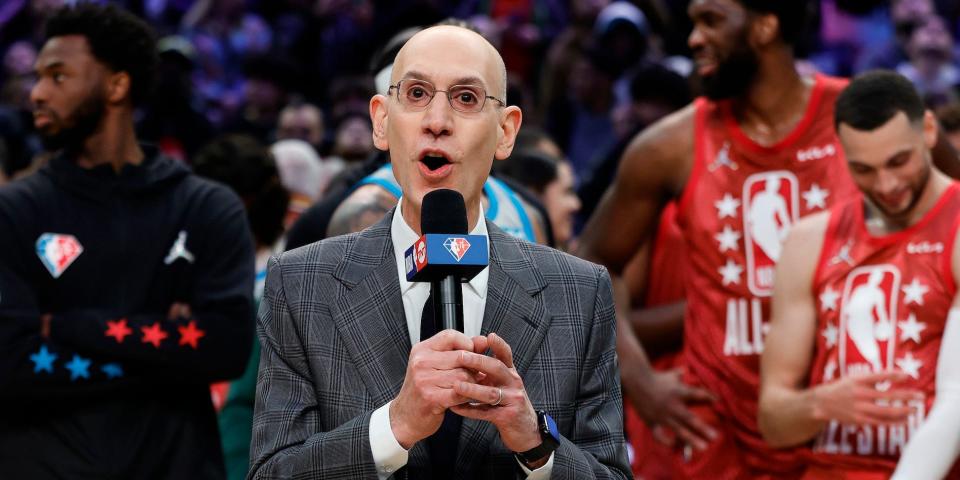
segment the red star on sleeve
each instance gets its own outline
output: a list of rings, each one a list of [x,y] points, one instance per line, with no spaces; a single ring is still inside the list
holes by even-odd
[[[168,333],[161,329],[159,321],[148,327],[140,327],[143,333],[142,342],[145,343],[152,343],[157,348],[159,348],[162,341],[168,337]]]
[[[187,326],[181,326],[177,327],[180,334],[179,346],[190,345],[195,351],[198,347],[198,343],[199,339],[205,336],[205,332],[203,330],[196,328],[196,321],[190,321]]]
[[[127,325],[127,318],[122,318],[115,321],[106,321],[108,327],[105,336],[114,337],[118,343],[122,343],[124,341],[125,337],[132,334],[132,330]]]

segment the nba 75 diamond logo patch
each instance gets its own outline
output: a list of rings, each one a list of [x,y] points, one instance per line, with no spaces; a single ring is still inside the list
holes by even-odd
[[[452,237],[445,240],[443,244],[449,253],[455,258],[457,262],[460,262],[470,247],[469,241],[465,238]]]
[[[66,234],[44,233],[37,238],[36,245],[36,251],[38,256],[53,278],[59,278],[70,265],[80,256],[83,251],[83,247],[73,235]]]

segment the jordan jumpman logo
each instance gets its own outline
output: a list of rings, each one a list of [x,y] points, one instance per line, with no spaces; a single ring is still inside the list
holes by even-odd
[[[170,250],[164,261],[165,265],[170,265],[179,258],[182,258],[189,263],[194,263],[194,255],[186,249],[187,232],[182,230],[179,233],[177,238]]]

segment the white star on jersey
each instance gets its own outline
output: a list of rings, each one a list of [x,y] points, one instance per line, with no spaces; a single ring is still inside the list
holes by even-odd
[[[909,283],[901,288],[904,294],[904,305],[909,305],[911,302],[921,306],[925,303],[923,297],[929,290],[928,286],[922,284],[916,277]]]
[[[839,293],[832,289],[833,288],[829,286],[820,294],[819,299],[821,303],[821,307],[822,311],[837,311],[837,301],[840,297]]]
[[[723,285],[734,284],[740,284],[740,276],[743,271],[743,267],[732,260],[728,259],[726,264],[717,271],[723,276],[722,283]]]
[[[920,332],[924,330],[926,326],[924,322],[918,322],[914,313],[911,313],[908,317],[906,321],[902,321],[898,322],[898,325],[901,330],[901,340],[913,340],[916,344],[920,344]]]
[[[719,243],[720,252],[724,252],[728,250],[738,250],[738,242],[742,236],[738,231],[734,230],[728,225],[726,225],[721,233],[716,234],[714,237]]]
[[[907,352],[905,356],[896,360],[896,365],[905,373],[906,373],[915,379],[919,379],[919,370],[924,363],[913,357],[912,352]]]
[[[809,210],[816,208],[822,209],[826,207],[826,199],[829,195],[829,190],[822,189],[815,183],[811,185],[810,189],[801,194],[806,202],[806,208]]]
[[[828,323],[827,327],[821,333],[825,340],[827,348],[831,348],[837,345],[839,331],[832,323]]]
[[[741,202],[733,197],[730,193],[726,193],[722,199],[714,203],[718,211],[718,215],[720,219],[727,217],[736,218],[737,214],[737,210],[740,206]]]

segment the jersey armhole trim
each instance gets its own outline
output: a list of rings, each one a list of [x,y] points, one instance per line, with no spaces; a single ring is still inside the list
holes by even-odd
[[[688,205],[692,200],[693,194],[703,170],[706,162],[705,157],[705,146],[699,137],[707,134],[705,130],[707,99],[700,97],[694,101],[694,117],[693,140],[694,147],[693,162],[691,169],[690,177],[684,186],[677,207],[677,215],[680,222],[688,213]]]
[[[827,227],[824,232],[820,251],[817,257],[817,261],[815,270],[811,280],[810,289],[816,300],[816,288],[822,275],[825,263],[827,257],[828,243],[832,241],[847,208],[847,204],[841,204],[841,207],[828,210]]]
[[[942,269],[945,282],[952,297],[955,296],[957,291],[957,286],[955,280],[955,275],[960,272],[954,272],[952,267],[954,251],[960,229],[960,216],[957,216],[952,225],[945,251],[946,254],[942,256]],[[960,196],[960,193],[953,191],[954,196]]]

